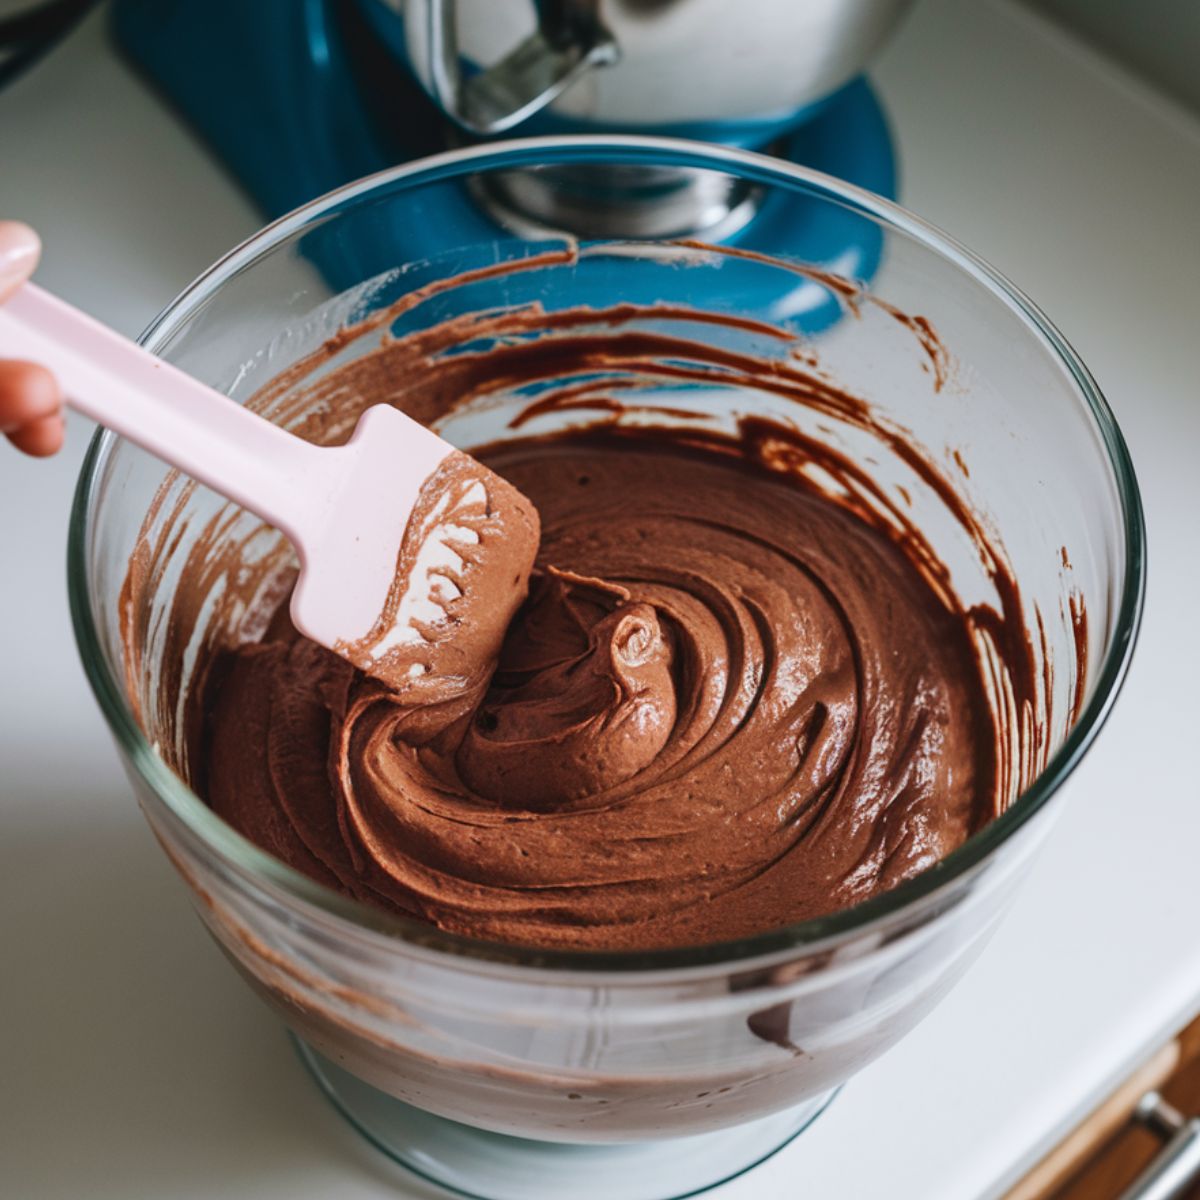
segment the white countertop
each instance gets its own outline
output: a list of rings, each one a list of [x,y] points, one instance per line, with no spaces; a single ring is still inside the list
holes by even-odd
[[[855,1079],[815,1128],[754,1174],[713,1194],[721,1198],[980,1200],[997,1196],[1145,1052],[1200,1005],[1200,784],[1190,756],[1200,732],[1195,616],[1200,554],[1200,123],[1008,0],[925,0],[874,71],[898,133],[904,202],[982,253],[1046,308],[1092,368],[1126,432],[1144,491],[1151,550],[1149,599],[1139,649],[1116,714],[1071,784],[1071,802],[1013,911],[971,974],[917,1031]],[[51,464],[0,455],[0,1194],[18,1197],[181,1198],[220,1195],[276,1200],[433,1197],[358,1140],[311,1087],[278,1026],[209,942],[135,806],[77,661],[67,613],[63,568],[67,511],[88,431],[73,420],[67,451]],[[0,213],[37,224],[48,244],[40,281],[132,334],[212,259],[257,228],[257,215],[216,163],[112,53],[94,16],[64,49],[0,97]]]

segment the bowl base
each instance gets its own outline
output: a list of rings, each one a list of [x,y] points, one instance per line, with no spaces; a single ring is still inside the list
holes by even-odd
[[[401,1102],[342,1069],[292,1035],[299,1057],[333,1106],[370,1143],[411,1172],[455,1194],[477,1200],[586,1200],[682,1200],[721,1185],[763,1163],[804,1131],[828,1105],[838,1089],[780,1113],[725,1130],[689,1137],[615,1145],[553,1143],[497,1134],[443,1118]]]

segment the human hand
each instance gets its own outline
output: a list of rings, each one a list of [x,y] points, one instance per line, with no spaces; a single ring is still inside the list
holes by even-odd
[[[45,456],[55,453],[63,443],[64,424],[61,411],[62,397],[57,381],[48,369],[37,364],[19,360],[0,360],[0,431],[19,449],[30,455]],[[35,232],[20,222],[0,221],[0,303],[4,302],[32,273],[40,255],[40,242]]]

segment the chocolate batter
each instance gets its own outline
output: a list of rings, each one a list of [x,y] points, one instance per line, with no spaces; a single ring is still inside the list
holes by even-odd
[[[285,615],[286,546],[258,555],[253,573],[220,513],[194,542],[170,608],[162,682],[146,669],[141,646],[154,631],[151,600],[174,551],[175,516],[151,513],[124,595],[131,693],[153,708],[174,764],[218,813],[254,842],[311,877],[354,897],[458,933],[513,944],[618,950],[704,944],[753,934],[862,901],[929,867],[993,817],[1044,761],[1043,722],[1030,721],[1046,694],[1005,557],[926,452],[830,380],[782,329],[738,318],[665,306],[543,312],[535,307],[454,318],[396,339],[312,382],[307,375],[329,355],[462,278],[433,285],[329,344],[258,397],[256,405],[317,442],[345,437],[363,406],[386,398],[429,423],[460,406],[541,381],[554,381],[509,422],[513,429],[546,411],[592,409],[599,423],[583,430],[502,441],[475,453],[534,503],[543,529],[528,593],[498,651],[472,651],[473,686],[427,701],[391,690],[294,632]],[[674,425],[629,424],[640,388],[683,380],[758,388],[867,433],[918,475],[967,533],[996,589],[997,605],[962,606],[933,547],[862,465],[784,422],[744,416],[733,433],[714,430],[684,408],[656,409]],[[635,327],[646,318],[661,324],[725,325],[786,347],[780,356]],[[513,273],[572,258],[567,250],[485,270]],[[245,616],[269,603],[275,618],[247,639]],[[936,336],[926,322],[904,318],[932,360]],[[203,597],[222,578],[227,592],[206,627]],[[190,685],[183,666],[188,645],[199,646]],[[933,387],[942,387],[946,358],[939,346]]]
[[[307,874],[368,902],[399,909],[453,931],[507,942],[611,948],[683,945],[737,937],[843,907],[929,867],[994,814],[993,730],[968,634],[896,545],[845,510],[748,462],[734,450],[682,446],[665,431],[648,437],[597,433],[506,444],[483,454],[484,461],[533,501],[544,525],[532,593],[509,630],[491,685],[478,707],[412,705],[277,621],[262,642],[231,653],[212,679],[206,748],[207,797],[215,810],[253,841]]]
[[[396,561],[394,577],[382,610],[368,634],[352,642],[340,642],[333,648],[352,663],[387,686],[404,705],[430,710],[475,708],[486,686],[509,625],[525,596],[539,538],[538,516],[528,499],[469,455],[454,450],[423,483],[408,518]]]

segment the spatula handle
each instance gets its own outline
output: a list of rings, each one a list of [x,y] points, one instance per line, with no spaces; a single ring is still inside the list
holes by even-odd
[[[36,285],[26,284],[0,308],[0,357],[27,359],[46,365],[57,375],[70,406],[233,500],[284,531],[293,541],[302,540],[313,516],[330,502],[322,493],[329,475],[324,457],[328,453],[283,430],[188,375]]]

